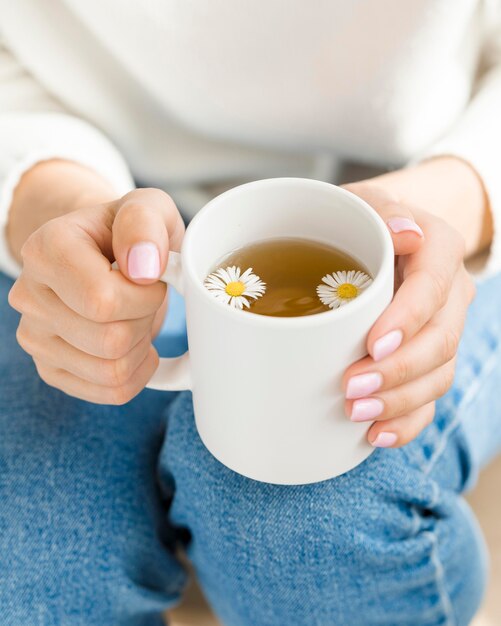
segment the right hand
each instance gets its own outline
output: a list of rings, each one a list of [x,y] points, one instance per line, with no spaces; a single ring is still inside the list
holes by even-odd
[[[101,404],[124,404],[144,388],[158,366],[158,354],[150,342],[161,326],[166,309],[166,285],[157,280],[166,268],[169,249],[179,250],[184,231],[183,221],[172,199],[162,191],[155,189],[137,189],[113,202],[77,210],[48,221],[28,238],[22,249],[23,271],[9,293],[9,304],[22,314],[17,334],[18,343],[33,358],[40,377],[48,384],[78,398]],[[121,271],[112,270],[111,264],[116,259]]]

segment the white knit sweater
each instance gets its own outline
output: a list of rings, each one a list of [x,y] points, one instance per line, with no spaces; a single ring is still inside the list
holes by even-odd
[[[3,232],[12,195],[22,173],[39,160],[56,157],[79,161],[109,179],[121,195],[133,186],[133,181],[165,188],[192,212],[204,202],[203,185],[279,175],[299,175],[330,179],[338,160],[353,160],[393,168],[433,154],[455,154],[469,161],[483,178],[498,225],[501,208],[501,0],[185,0],[0,0],[0,227]],[[0,247],[0,269],[15,275],[18,271],[2,236]],[[496,237],[490,254],[489,271],[501,269],[501,237]]]

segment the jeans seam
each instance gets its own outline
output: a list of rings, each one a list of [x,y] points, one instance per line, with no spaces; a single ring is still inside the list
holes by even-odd
[[[452,434],[460,425],[463,412],[473,399],[486,378],[494,369],[497,363],[499,356],[499,348],[496,347],[482,369],[474,380],[458,405],[455,417],[444,431],[441,438],[438,446],[428,463],[422,470],[425,475],[428,476],[443,452],[449,439]],[[434,567],[436,584],[444,614],[447,621],[447,626],[455,626],[455,621],[451,599],[445,584],[444,573],[444,569],[438,551],[438,538],[435,531],[425,531],[431,542],[431,561]],[[419,526],[419,513],[417,507],[413,506],[412,508],[415,519],[415,527],[417,533]],[[439,493],[438,487],[434,487],[434,492],[430,507],[438,501]]]
[[[444,575],[444,569],[438,553],[438,537],[434,531],[429,530],[422,533],[430,539],[431,549],[431,557],[430,559],[435,571],[435,582],[444,616],[446,620],[446,626],[455,626],[455,621],[453,615],[453,609],[451,600],[445,584]],[[412,506],[412,512],[414,519],[414,524],[415,534],[419,533],[420,519],[417,506]],[[433,496],[429,504],[430,509],[437,504],[440,496],[440,491],[437,486],[433,483]]]
[[[445,584],[444,569],[438,553],[438,537],[434,531],[426,531],[426,533],[429,537],[431,542],[431,561],[435,570],[435,579],[441,603],[443,608],[447,626],[455,626],[455,620],[453,614],[453,609],[451,600]]]
[[[483,383],[485,378],[493,371],[497,363],[499,356],[499,349],[496,348],[470,386],[458,405],[455,417],[443,432],[439,444],[430,459],[428,463],[423,469],[424,475],[429,475],[438,460],[445,449],[449,438],[453,433],[461,424],[462,415],[464,410],[474,398],[477,392]]]

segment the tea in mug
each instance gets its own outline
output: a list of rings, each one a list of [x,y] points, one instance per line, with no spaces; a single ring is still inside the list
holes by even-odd
[[[297,317],[324,312],[350,301],[369,285],[371,280],[368,270],[356,259],[345,252],[327,244],[307,239],[283,237],[259,241],[234,250],[218,262],[213,272],[206,278],[205,285],[219,300],[255,314],[277,317]]]

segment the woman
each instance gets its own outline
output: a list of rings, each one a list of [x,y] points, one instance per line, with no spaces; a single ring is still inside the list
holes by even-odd
[[[485,554],[479,530],[461,494],[501,445],[500,414],[496,400],[501,378],[498,345],[501,334],[501,248],[492,231],[501,203],[499,168],[501,72],[501,3],[484,0],[427,0],[316,4],[272,0],[265,4],[98,1],[2,2],[0,154],[1,212],[6,227],[0,267],[17,282],[3,278],[0,474],[0,601],[3,624],[161,624],[161,612],[178,600],[186,578],[174,549],[184,543],[205,592],[224,624],[236,625],[468,624],[479,605],[485,582]],[[158,189],[134,189],[133,180],[168,191],[186,214],[192,214],[216,189],[245,180],[278,175],[303,175],[335,181],[342,161],[373,164],[392,171],[348,185],[383,217],[393,238],[399,279],[394,300],[369,333],[367,357],[349,367],[345,377],[347,419],[374,420],[367,437],[378,450],[363,464],[337,479],[303,487],[282,487],[250,481],[220,465],[203,447],[194,428],[190,395],[142,391],[159,362],[151,341],[162,325],[167,305],[165,287],[155,279],[165,270],[169,249],[179,250],[185,227],[172,198]],[[181,303],[173,300],[159,351],[180,352],[183,343]],[[473,290],[464,260],[488,249],[484,280],[464,325]],[[123,274],[108,271],[115,258]]]

